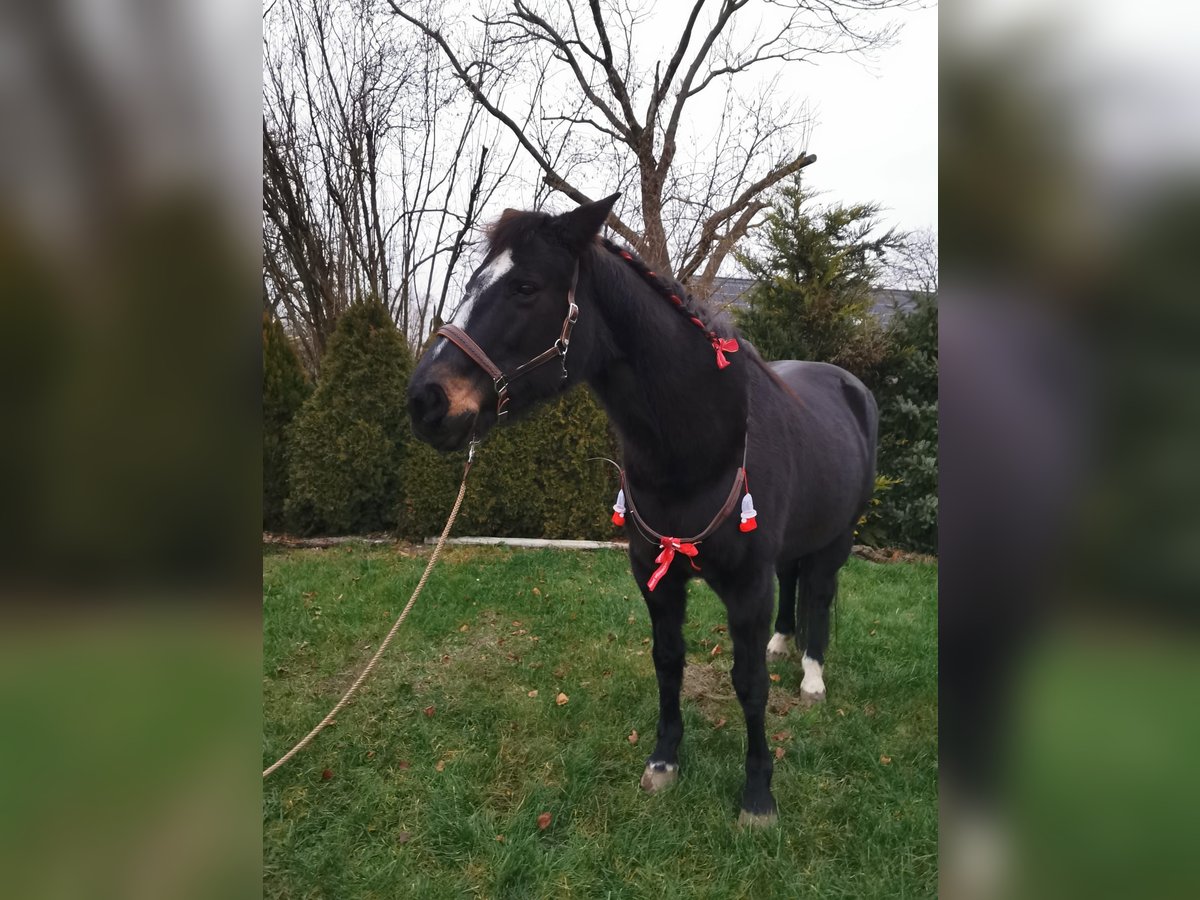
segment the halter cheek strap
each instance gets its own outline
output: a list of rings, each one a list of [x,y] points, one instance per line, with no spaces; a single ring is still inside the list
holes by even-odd
[[[559,337],[550,348],[519,366],[507,375],[495,364],[481,347],[462,329],[452,324],[442,325],[435,333],[449,340],[460,349],[491,378],[497,395],[497,419],[507,415],[508,393],[510,383],[556,358],[562,361],[562,378],[567,378],[566,361],[572,332],[579,315],[579,308],[575,300],[578,274],[577,262],[567,296],[568,308]]]

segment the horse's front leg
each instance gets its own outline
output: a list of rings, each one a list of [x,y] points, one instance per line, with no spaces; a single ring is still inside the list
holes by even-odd
[[[722,587],[718,591],[727,608],[730,634],[734,645],[733,685],[745,717],[747,733],[746,777],[739,819],[740,825],[761,826],[774,824],[777,819],[777,807],[770,790],[773,765],[765,734],[765,716],[769,687],[766,654],[774,596],[771,570],[766,569],[747,581]]]
[[[683,732],[680,701],[685,655],[685,646],[682,630],[686,608],[686,579],[670,571],[651,593],[645,586],[645,577],[638,578],[651,618],[653,634],[652,654],[659,688],[659,714],[656,744],[647,761],[640,783],[642,788],[653,793],[673,783],[678,777],[678,751]]]

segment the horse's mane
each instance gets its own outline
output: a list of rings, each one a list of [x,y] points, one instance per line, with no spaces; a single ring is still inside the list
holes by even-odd
[[[726,337],[736,336],[736,330],[725,316],[719,314],[706,303],[691,293],[678,281],[659,274],[651,269],[632,248],[624,247],[607,238],[600,238],[599,243],[606,250],[622,259],[651,287],[674,307],[686,318],[699,321],[702,330]]]
[[[727,316],[715,310],[691,293],[678,281],[655,272],[632,248],[619,245],[609,238],[597,237],[597,245],[634,270],[637,275],[681,314],[706,332],[725,337],[735,337],[737,333]],[[489,256],[510,248],[529,238],[553,219],[550,214],[538,211],[522,211],[509,208],[503,211],[499,218],[485,228],[489,244]]]
[[[498,219],[487,227],[485,232],[489,242],[489,255],[512,247],[529,237],[553,218],[547,213],[535,211],[521,211],[509,208],[504,210]]]

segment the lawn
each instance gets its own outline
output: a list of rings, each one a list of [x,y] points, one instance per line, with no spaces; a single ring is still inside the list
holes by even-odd
[[[733,658],[720,602],[701,582],[692,582],[686,636],[689,647],[680,781],[660,795],[644,796],[637,783],[654,737],[657,703],[647,614],[622,553],[449,548],[378,670],[337,722],[264,784],[264,896],[273,898],[606,897],[933,897],[937,889],[937,731],[936,566],[911,562],[884,565],[853,558],[843,573],[826,673],[828,702],[811,710],[798,706],[801,674],[797,660],[774,663],[767,727],[772,747],[781,749],[772,786],[780,808],[780,826],[761,832],[736,828],[745,744],[744,725],[727,676]],[[424,566],[425,552],[345,546],[321,550],[264,550],[264,769],[319,720],[353,679],[406,601]]]

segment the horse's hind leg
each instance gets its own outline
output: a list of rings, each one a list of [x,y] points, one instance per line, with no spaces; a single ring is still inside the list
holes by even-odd
[[[849,557],[853,542],[853,532],[849,531],[829,545],[803,559],[800,569],[800,587],[802,615],[805,619],[805,642],[802,660],[803,676],[801,687],[801,701],[810,705],[825,700],[825,686],[823,678],[823,668],[829,636],[830,611],[837,589],[839,571]]]
[[[656,746],[648,759],[640,783],[642,788],[653,793],[673,783],[678,778],[678,749],[683,733],[680,700],[686,646],[683,637],[682,630],[686,609],[686,580],[669,573],[652,593],[645,588],[646,577],[638,577],[651,619],[653,635],[652,653],[659,689],[660,704]]]
[[[799,561],[790,561],[777,566],[777,576],[779,588],[778,611],[773,635],[768,643],[767,652],[768,661],[779,659],[790,655],[792,646],[796,633],[796,612],[797,586],[799,574]]]

